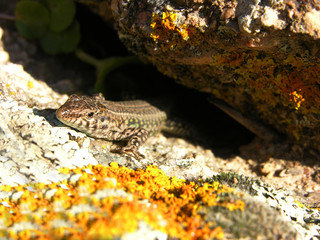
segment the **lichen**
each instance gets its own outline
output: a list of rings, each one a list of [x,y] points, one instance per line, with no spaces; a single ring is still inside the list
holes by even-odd
[[[196,46],[200,44],[200,41],[197,40],[200,33],[199,29],[194,26],[189,25],[185,23],[179,19],[179,13],[167,11],[160,14],[153,13],[151,22],[150,26],[152,30],[150,36],[154,42],[161,46],[162,51],[172,50],[176,48],[180,49],[188,45],[192,46]]]
[[[299,140],[302,135],[303,127],[309,127],[310,121],[300,121],[297,125],[297,118],[289,114],[284,115],[279,113],[280,109],[289,112],[294,112],[295,116],[300,116],[304,115],[304,118],[310,118],[314,114],[319,114],[320,104],[319,86],[320,72],[320,66],[312,63],[306,64],[301,57],[293,55],[288,55],[282,62],[278,62],[271,56],[255,51],[249,51],[247,52],[230,52],[213,56],[211,66],[215,68],[220,68],[229,69],[235,73],[235,77],[234,82],[239,89],[245,89],[251,99],[255,109],[259,112],[259,116],[266,122],[278,127],[280,131],[285,132],[295,140]],[[233,99],[235,95],[231,93],[222,95],[220,91],[213,91],[218,97],[223,99],[228,103],[236,105],[238,103]],[[241,109],[241,106],[235,106],[242,111],[246,111],[246,109]],[[226,91],[234,91],[230,89]]]
[[[7,197],[3,198],[0,207],[1,237],[20,238],[28,239],[32,238],[53,239],[81,239],[112,238],[137,230],[139,221],[143,221],[153,228],[163,232],[171,237],[179,239],[220,239],[224,236],[222,228],[214,222],[204,221],[199,212],[202,208],[215,207],[221,208],[231,211],[242,211],[245,207],[244,203],[232,189],[213,181],[200,184],[166,176],[164,172],[153,166],[149,166],[146,170],[132,170],[120,166],[116,163],[111,163],[110,166],[97,165],[74,169],[61,168],[61,173],[66,174],[67,179],[61,182],[49,184],[38,184],[13,187],[9,186],[0,186],[1,193],[7,193]]]

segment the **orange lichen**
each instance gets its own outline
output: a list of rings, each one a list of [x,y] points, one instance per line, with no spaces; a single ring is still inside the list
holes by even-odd
[[[258,113],[248,113],[248,115],[255,115],[262,119],[267,123],[273,125],[279,130],[285,133],[291,138],[298,141],[306,141],[303,137],[303,129],[315,127],[314,116],[320,114],[320,96],[319,92],[320,76],[320,66],[315,63],[306,64],[302,58],[294,55],[288,55],[287,58],[279,62],[272,56],[256,51],[237,52],[233,51],[222,54],[215,54],[210,65],[219,73],[221,68],[225,71],[229,70],[234,72],[234,83],[239,90],[250,96],[249,100]],[[233,94],[234,88],[227,88],[215,85],[211,92],[217,97],[222,99],[241,111],[247,112],[249,111],[241,108],[247,105],[238,100],[239,95]],[[293,110],[298,112],[291,114]],[[303,115],[303,119],[299,116]]]
[[[299,89],[297,93],[297,91],[293,91],[293,92],[288,94],[291,96],[292,96],[291,102],[292,100],[295,104],[295,108],[297,111],[300,107],[302,102],[306,100],[304,99],[302,94],[301,93],[301,89]]]
[[[198,30],[193,26],[189,26],[185,24],[180,23],[177,19],[177,13],[173,12],[163,12],[162,15],[157,14],[153,13],[151,22],[150,26],[153,30],[150,36],[154,42],[159,43],[163,51],[165,51],[168,49],[172,49],[180,46],[184,46],[184,42],[188,41],[190,45],[194,46],[199,44],[199,41],[196,41],[196,38]],[[192,40],[191,37],[195,37]]]
[[[254,98],[256,98],[256,102],[273,106],[280,104],[286,106],[291,106],[296,109],[300,107],[303,101],[315,111],[320,108],[311,107],[319,104],[320,97],[318,91],[317,83],[319,83],[319,74],[320,66],[312,65],[307,66],[303,64],[303,60],[296,57],[290,56],[284,61],[282,66],[275,62],[273,58],[265,56],[263,57],[259,57],[259,52],[255,51],[249,51],[251,52],[240,53],[232,52],[224,54],[218,54],[213,57],[212,66],[228,68],[234,68],[238,76],[236,83],[247,87],[251,90]],[[275,97],[275,94],[279,94],[281,97]],[[289,103],[294,102],[294,107]]]
[[[11,197],[3,198],[0,207],[0,221],[7,228],[0,231],[0,236],[5,237],[30,239],[30,238],[53,239],[59,238],[80,239],[112,238],[135,231],[138,227],[140,221],[144,222],[154,229],[162,232],[174,238],[183,239],[203,239],[208,238],[220,239],[224,236],[221,227],[217,226],[215,222],[204,221],[202,216],[198,213],[201,208],[215,206],[229,209],[231,211],[244,209],[244,204],[240,199],[229,201],[225,194],[231,194],[233,190],[217,183],[203,183],[202,187],[194,182],[187,183],[183,180],[166,176],[164,172],[153,166],[149,166],[146,170],[131,170],[124,167],[119,167],[115,162],[108,166],[90,166],[71,170],[67,169],[60,169],[64,174],[68,173],[69,179],[61,182],[46,185],[42,184],[34,184],[32,188],[25,186],[12,187],[8,186],[0,186],[0,191],[9,192]],[[20,231],[14,230],[16,224],[23,226]],[[80,175],[76,181],[71,179],[76,174]]]

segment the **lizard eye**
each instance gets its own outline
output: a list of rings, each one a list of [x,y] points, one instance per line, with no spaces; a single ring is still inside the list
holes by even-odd
[[[95,112],[90,112],[86,115],[89,117],[93,117],[94,113]]]

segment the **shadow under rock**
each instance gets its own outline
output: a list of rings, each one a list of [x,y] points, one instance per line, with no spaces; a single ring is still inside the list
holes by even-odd
[[[35,108],[33,111],[34,115],[40,116],[45,118],[48,123],[53,127],[60,125],[61,123],[56,117],[56,109],[46,109],[40,110]]]

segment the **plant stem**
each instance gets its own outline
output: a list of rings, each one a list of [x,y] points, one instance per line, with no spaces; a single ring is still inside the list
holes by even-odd
[[[11,15],[3,14],[0,13],[0,19],[14,21],[15,19],[15,17]]]

